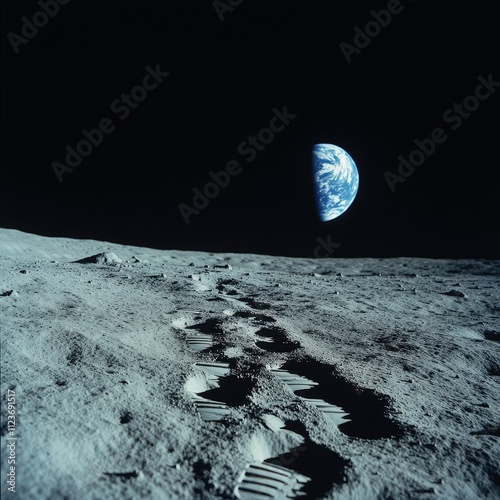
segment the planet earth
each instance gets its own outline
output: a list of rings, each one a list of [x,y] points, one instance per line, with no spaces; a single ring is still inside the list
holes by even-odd
[[[316,198],[319,217],[324,222],[337,218],[345,212],[353,202],[356,196],[359,185],[359,174],[355,163],[349,154],[341,148],[332,144],[316,144],[313,148],[313,174],[315,186]]]

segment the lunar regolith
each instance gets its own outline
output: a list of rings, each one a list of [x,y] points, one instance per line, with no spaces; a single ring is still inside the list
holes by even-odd
[[[123,499],[318,498],[343,499],[500,499],[500,281],[500,262],[483,260],[381,259],[305,259],[253,255],[154,250],[95,241],[42,237],[3,228],[0,232],[1,402],[2,498],[9,498],[7,445],[15,435],[15,494],[21,499]],[[7,392],[15,393],[15,428],[8,422]]]

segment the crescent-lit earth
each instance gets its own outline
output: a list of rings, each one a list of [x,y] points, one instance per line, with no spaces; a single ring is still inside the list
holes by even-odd
[[[316,144],[313,148],[313,174],[315,186],[316,198],[319,218],[324,222],[337,218],[345,212],[353,202],[356,196],[359,185],[359,174],[355,163],[349,154],[341,148],[332,144]]]

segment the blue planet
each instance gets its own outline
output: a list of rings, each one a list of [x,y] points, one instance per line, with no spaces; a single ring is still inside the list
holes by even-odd
[[[318,212],[320,219],[324,222],[337,218],[347,210],[353,202],[356,196],[359,185],[359,174],[355,163],[349,154],[341,148],[332,144],[316,144],[313,148],[313,172]]]

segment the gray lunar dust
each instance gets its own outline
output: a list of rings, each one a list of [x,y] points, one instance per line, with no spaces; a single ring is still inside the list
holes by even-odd
[[[14,497],[8,490],[6,396],[9,389],[16,393],[16,493],[20,499],[133,499],[306,498],[365,499],[500,499],[500,262],[483,260],[381,259],[306,259],[254,255],[155,250],[95,241],[43,237],[0,228],[0,274],[2,498]]]

